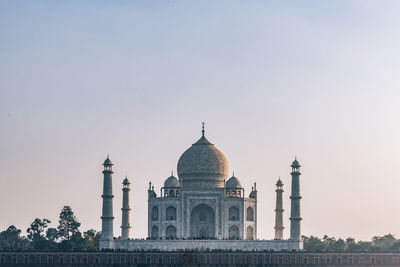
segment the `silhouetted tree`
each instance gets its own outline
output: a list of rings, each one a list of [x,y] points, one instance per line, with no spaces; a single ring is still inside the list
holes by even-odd
[[[325,251],[325,246],[321,239],[318,238],[311,235],[310,237],[303,236],[304,248],[305,250],[310,251]]]
[[[348,238],[344,240],[340,238],[336,240],[334,237],[329,237],[326,235],[321,239],[317,237],[312,236],[308,237],[304,236],[303,235],[304,249],[308,251],[324,252],[322,251],[343,252],[395,252],[400,251],[400,240],[397,240],[391,233],[382,237],[374,236],[371,241],[360,241],[356,242],[354,238]]]
[[[46,232],[46,238],[50,241],[56,242],[56,241],[58,238],[59,234],[57,229],[55,228],[48,228]]]
[[[79,231],[74,233],[73,233],[69,239],[65,239],[61,241],[59,245],[59,249],[63,251],[78,251],[85,250],[85,242],[83,238],[81,233]]]
[[[376,251],[381,251],[379,252],[385,251],[389,251],[390,249],[396,241],[395,237],[391,234],[389,234],[382,237],[374,236],[372,239],[372,244],[375,252]]]
[[[24,237],[19,236],[21,235],[21,230],[16,228],[13,224],[7,228],[7,230],[0,232],[0,250],[3,251],[19,251],[28,249],[29,245],[29,241]]]
[[[346,240],[345,251],[354,252],[357,250],[357,246],[354,238],[347,238]]]
[[[389,250],[395,252],[400,252],[400,240],[396,240],[390,248]]]
[[[30,243],[32,249],[36,250],[47,251],[52,250],[52,251],[57,249],[57,243],[53,240],[55,239],[50,239],[46,238],[48,230],[46,231],[47,228],[49,223],[51,223],[50,220],[46,219],[41,220],[41,219],[36,218],[31,224],[29,228],[25,231],[28,233],[28,238],[31,242]]]
[[[333,246],[334,250],[333,248],[333,251],[338,252],[343,252],[345,248],[346,243],[345,242],[343,239],[339,238],[340,239],[336,240],[335,244]]]
[[[97,232],[96,230],[92,229],[91,229],[83,233],[84,237],[85,247],[85,249],[91,251],[95,251],[99,249],[99,243],[101,236],[101,232]]]
[[[49,223],[51,223],[51,221],[47,219],[40,220],[39,218],[36,218],[31,224],[29,228],[27,230],[27,236],[29,240],[33,241],[39,239],[44,239],[44,234]]]
[[[62,240],[70,240],[74,235],[75,234],[79,232],[79,228],[81,224],[82,223],[78,222],[72,210],[69,206],[64,206],[60,214],[59,219],[59,224],[57,228],[59,236]]]

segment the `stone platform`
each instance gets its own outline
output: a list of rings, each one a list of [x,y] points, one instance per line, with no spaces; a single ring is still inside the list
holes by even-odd
[[[181,240],[127,240],[115,239],[111,241],[101,241],[101,247],[107,247],[116,250],[120,250],[137,251],[142,250],[149,251],[153,250],[164,251],[179,251],[186,250],[207,251],[214,250],[247,251],[298,251],[303,249],[303,241],[281,240]]]

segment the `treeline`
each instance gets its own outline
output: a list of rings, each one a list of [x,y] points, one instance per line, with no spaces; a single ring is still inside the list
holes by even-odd
[[[21,230],[12,225],[0,233],[0,251],[98,251],[101,233],[91,229],[85,232],[81,233],[79,229],[81,224],[77,219],[69,206],[64,206],[59,217],[58,226],[55,228],[48,227],[51,222],[45,218],[41,219],[37,218],[33,221],[26,231],[26,236],[23,236]],[[371,241],[360,241],[356,242],[353,238],[344,239],[325,236],[321,239],[314,236],[302,236],[304,243],[304,250],[311,252],[400,252],[400,239],[396,239],[391,233],[382,237],[377,236],[373,237]]]
[[[304,246],[304,250],[314,252],[400,252],[400,239],[396,239],[392,234],[388,234],[380,237],[378,236],[373,237],[371,241],[360,241],[356,242],[354,238],[340,239],[342,238],[336,239],[333,237],[329,237],[326,235],[321,239],[317,237],[312,236],[308,237],[303,235]]]
[[[52,222],[45,218],[41,219],[37,218],[32,222],[30,226],[26,231],[26,236],[22,236],[22,231],[13,225],[9,226],[5,231],[0,232],[0,251],[95,251],[99,249],[100,233],[92,229],[82,233],[79,230],[80,225],[72,210],[69,206],[64,206],[59,217],[59,225],[54,229],[47,226]]]

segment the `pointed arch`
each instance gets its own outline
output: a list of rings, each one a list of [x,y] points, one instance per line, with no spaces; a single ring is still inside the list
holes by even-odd
[[[215,236],[215,213],[213,209],[209,206],[205,204],[199,204],[191,210],[190,221],[190,237],[205,239],[214,238]]]
[[[153,221],[157,221],[159,218],[159,211],[157,206],[153,206],[151,212],[151,220]]]
[[[254,211],[252,207],[248,207],[246,211],[246,217],[247,221],[254,221]]]
[[[159,236],[159,230],[157,226],[155,225],[154,225],[151,230],[151,237],[154,238],[158,238]]]
[[[177,212],[175,207],[173,206],[168,206],[166,210],[166,220],[176,220],[177,216]]]
[[[174,191],[172,188],[169,192],[169,196],[171,197],[175,196]]]
[[[229,221],[238,221],[239,219],[239,210],[236,206],[232,206],[231,208],[230,206],[228,213],[228,217]]]
[[[169,239],[176,239],[177,235],[176,234],[177,230],[176,232],[176,227],[172,225],[169,225],[166,229],[166,238]]]
[[[239,228],[236,226],[234,225],[230,227],[229,230],[229,239],[234,240],[238,240],[239,238]]]
[[[248,226],[246,232],[246,238],[249,240],[254,240],[254,231],[252,226]]]

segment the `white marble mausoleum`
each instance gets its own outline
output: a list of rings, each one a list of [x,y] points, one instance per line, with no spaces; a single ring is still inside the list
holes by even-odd
[[[165,180],[158,196],[153,185],[149,182],[148,195],[148,235],[146,239],[129,239],[129,233],[131,228],[129,214],[130,210],[129,199],[130,183],[126,177],[123,181],[123,195],[121,237],[114,237],[113,222],[112,163],[108,156],[105,161],[103,172],[104,176],[102,222],[102,236],[99,249],[140,250],[152,250],[156,249],[162,251],[185,250],[203,250],[212,249],[252,251],[257,250],[301,250],[302,246],[300,226],[301,221],[300,212],[300,164],[296,159],[292,164],[292,178],[290,239],[283,240],[282,200],[283,184],[280,178],[276,185],[275,238],[271,240],[257,240],[257,192],[256,183],[248,192],[243,188],[241,182],[234,174],[228,179],[228,161],[222,152],[206,138],[203,124],[202,135],[199,140],[186,150],[180,157],[177,167],[177,177],[172,175]]]

